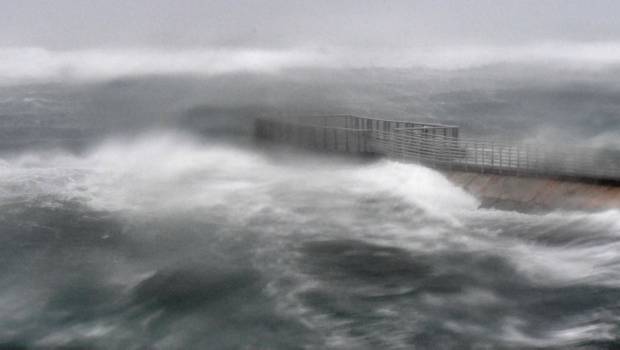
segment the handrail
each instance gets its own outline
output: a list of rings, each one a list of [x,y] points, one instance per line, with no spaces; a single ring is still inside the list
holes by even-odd
[[[259,118],[256,122],[256,135],[261,138],[319,150],[381,155],[387,157],[420,162],[434,167],[463,168],[470,171],[486,172],[491,171],[516,173],[525,175],[564,176],[620,181],[620,152],[586,147],[562,146],[548,144],[495,142],[490,140],[459,137],[458,127],[438,124],[431,125],[407,121],[395,121],[349,116],[337,116],[344,125],[327,125],[337,120],[322,116],[325,125],[306,123],[307,118],[300,122]]]

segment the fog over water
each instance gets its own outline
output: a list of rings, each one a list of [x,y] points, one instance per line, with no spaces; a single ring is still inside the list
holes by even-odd
[[[482,208],[478,199],[449,182],[443,174],[417,164],[312,153],[256,142],[253,137],[253,119],[261,115],[338,114],[444,122],[459,125],[463,136],[620,150],[620,26],[612,15],[619,7],[614,1],[393,1],[389,2],[215,1],[42,1],[28,0],[0,5],[0,41],[0,349],[613,349],[620,345],[620,211],[523,213]]]

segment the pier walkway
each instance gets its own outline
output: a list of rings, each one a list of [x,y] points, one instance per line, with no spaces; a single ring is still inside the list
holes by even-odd
[[[607,182],[620,184],[620,152],[609,150],[579,147],[538,144],[503,142],[460,137],[458,126],[408,121],[385,120],[344,115],[318,116],[275,118],[258,118],[255,123],[255,136],[261,139],[315,150],[363,155],[383,156],[394,159],[417,162],[436,168],[471,172],[513,175],[565,178],[581,181]]]

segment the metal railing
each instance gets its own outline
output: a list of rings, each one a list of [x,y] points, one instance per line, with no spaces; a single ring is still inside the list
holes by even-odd
[[[255,127],[256,136],[260,138],[310,149],[358,154],[369,154],[419,162],[432,167],[464,170],[484,173],[489,172],[505,174],[568,177],[586,179],[620,181],[620,152],[590,148],[537,144],[500,142],[459,137],[459,130],[456,126],[406,121],[384,120],[351,116],[321,116],[319,117],[303,117],[292,119],[257,119]]]

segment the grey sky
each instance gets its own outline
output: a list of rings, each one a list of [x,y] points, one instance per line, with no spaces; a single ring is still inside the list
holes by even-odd
[[[221,47],[283,48],[296,46],[377,47],[412,47],[446,45],[505,45],[552,41],[615,41],[620,39],[620,2],[615,0],[484,0],[362,1],[238,0],[130,0],[0,0],[0,46],[35,46],[53,49],[65,49],[111,47]]]

